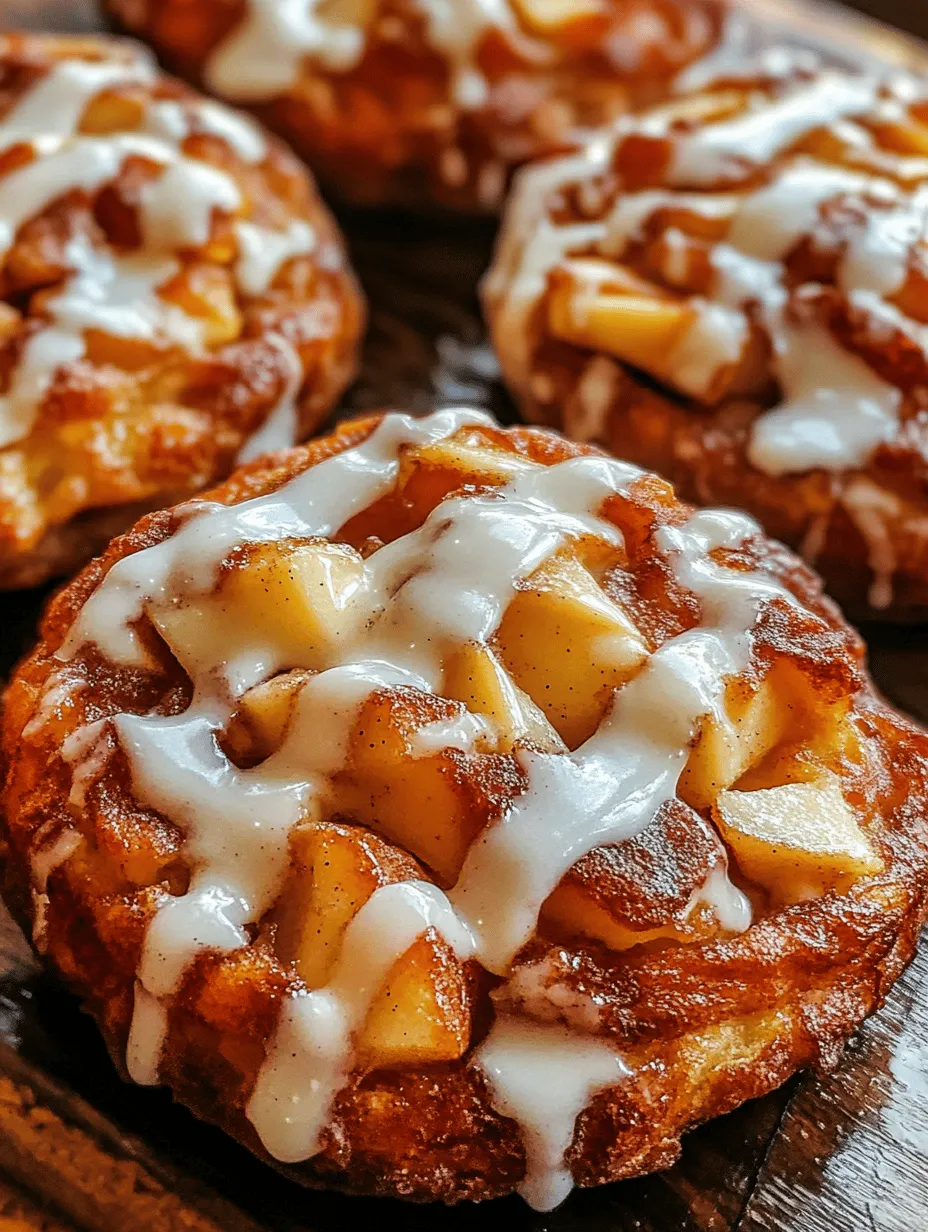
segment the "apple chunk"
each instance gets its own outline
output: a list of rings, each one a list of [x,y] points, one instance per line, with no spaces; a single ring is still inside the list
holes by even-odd
[[[308,988],[323,988],[332,976],[349,923],[379,887],[406,880],[426,878],[423,869],[411,857],[365,829],[336,823],[299,827],[291,837],[291,871],[273,914],[276,953],[283,962],[293,964]],[[465,968],[445,942],[428,929],[396,960],[384,984],[375,994],[363,1026],[355,1042],[359,1062],[368,1067],[441,1061],[459,1057],[468,1046],[470,1031],[470,988]]]
[[[472,713],[487,717],[498,736],[498,748],[507,751],[519,742],[544,752],[564,752],[566,747],[541,710],[509,677],[494,651],[487,645],[474,642],[466,644],[451,656],[445,669],[442,695],[463,703]]]
[[[683,335],[696,321],[696,311],[685,302],[603,291],[592,293],[588,287],[576,287],[555,282],[548,300],[548,327],[555,337],[587,349],[604,352],[660,378],[666,375],[668,359]]]
[[[252,545],[222,573],[216,592],[194,603],[152,609],[151,618],[184,668],[194,674],[198,663],[213,659],[216,644],[241,645],[243,628],[248,630],[250,642],[269,645],[279,667],[324,668],[336,646],[350,639],[368,614],[362,599],[365,590],[363,558],[352,548],[321,539]]]
[[[338,956],[346,926],[378,886],[403,876],[418,876],[418,867],[412,861],[363,829],[333,824],[299,826],[291,835],[291,871],[275,910],[277,954],[286,963],[293,963],[309,989],[324,986]]]
[[[797,782],[750,792],[723,791],[712,812],[723,838],[745,875],[770,891],[778,901],[796,902],[834,888],[845,888],[856,880],[879,872],[883,863],[855,818],[842,793],[838,779],[832,775],[814,782]]]
[[[383,987],[373,1001],[357,1041],[359,1057],[368,1064],[382,1066],[454,1060],[463,1054],[469,1044],[470,1026],[469,990],[460,962],[447,944],[430,931],[419,938],[394,965]]]
[[[723,721],[707,716],[689,757],[680,782],[679,795],[696,809],[705,809],[714,801],[720,791],[731,786],[748,770],[763,759],[797,720],[796,710],[785,694],[786,684],[775,671],[771,672],[756,685],[740,678],[729,686],[724,703],[725,717]]]
[[[355,818],[421,859],[445,885],[454,881],[475,836],[502,810],[506,801],[522,789],[508,758],[501,754],[469,751],[462,747],[475,727],[473,716],[459,703],[408,688],[376,692],[362,707],[350,742],[346,769],[332,779],[332,805],[340,814]]]
[[[572,556],[560,553],[536,570],[510,603],[495,635],[502,661],[519,687],[538,705],[569,748],[575,748],[593,733],[606,711],[614,690],[634,675],[647,658],[648,649],[626,612],[605,593],[587,568]]]
[[[255,764],[269,756],[280,747],[290,722],[299,691],[313,674],[305,669],[295,669],[271,678],[255,686],[243,695],[227,731],[225,741],[227,748],[239,764]]]
[[[581,21],[597,18],[605,20],[611,14],[605,0],[515,0],[515,6],[519,14],[528,26],[539,34],[548,35],[555,35],[564,28]]]

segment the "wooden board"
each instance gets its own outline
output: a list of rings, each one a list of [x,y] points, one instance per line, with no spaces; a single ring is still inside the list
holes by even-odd
[[[401,1232],[425,1232],[437,1223],[448,1232],[536,1232],[922,1232],[928,1228],[928,946],[896,987],[883,1011],[866,1025],[837,1072],[823,1079],[805,1077],[689,1135],[680,1163],[664,1174],[575,1195],[553,1215],[536,1215],[516,1199],[451,1210],[309,1193],[282,1179],[158,1091],[130,1087],[118,1080],[92,1024],[70,996],[40,971],[15,926],[0,914],[0,1232],[333,1232],[387,1222]],[[346,402],[349,410],[388,405],[425,410],[437,401],[476,402],[509,419],[513,415],[483,337],[474,290],[492,246],[492,224],[345,214],[342,219],[372,305],[372,326],[361,376]],[[868,630],[874,675],[891,700],[928,723],[928,631],[879,628]],[[92,31],[100,25],[91,0],[0,0],[0,26]],[[812,30],[863,42],[869,50],[912,60],[911,47],[883,28],[860,27],[847,16],[834,27],[788,0],[753,0],[785,19],[797,12]],[[43,595],[30,594],[0,600],[0,674],[5,673],[30,642]],[[920,0],[859,0],[860,6],[928,35],[928,4]]]

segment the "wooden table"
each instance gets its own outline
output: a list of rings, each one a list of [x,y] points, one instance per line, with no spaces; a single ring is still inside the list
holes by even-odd
[[[430,1229],[562,1232],[928,1232],[928,946],[899,983],[884,1009],[863,1028],[838,1072],[821,1079],[807,1076],[689,1135],[678,1166],[663,1174],[574,1196],[553,1215],[536,1215],[515,1199],[451,1210],[309,1193],[285,1182],[219,1133],[172,1104],[166,1093],[121,1084],[108,1060],[92,1023],[80,1013],[73,999],[39,970],[15,925],[0,915],[0,1232],[333,1232],[386,1222],[402,1232]],[[392,404],[422,410],[441,398],[470,399],[508,418],[512,413],[484,345],[474,291],[492,244],[491,224],[417,221],[412,240],[407,218],[344,214],[343,221],[374,312],[362,374],[348,399],[350,409]],[[928,630],[869,629],[873,674],[893,701],[928,722]],[[100,25],[91,0],[0,0],[0,25],[92,30]],[[42,595],[4,599],[0,629],[0,674],[29,643]],[[858,0],[858,5],[928,36],[927,0]],[[892,34],[868,29],[864,40],[872,50],[899,51]],[[791,7],[780,0],[753,0],[782,15]],[[845,36],[860,38],[860,30],[848,24]]]

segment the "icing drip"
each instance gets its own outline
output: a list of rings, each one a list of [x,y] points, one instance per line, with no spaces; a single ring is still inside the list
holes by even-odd
[[[166,346],[174,344],[193,351],[201,344],[202,330],[201,323],[158,295],[158,288],[168,282],[180,268],[171,258],[118,257],[109,250],[95,247],[80,235],[69,242],[64,253],[73,271],[62,292],[47,303],[50,324],[29,337],[7,393],[0,396],[0,447],[19,440],[31,429],[36,413],[59,368],[82,358],[86,350],[85,331],[95,329],[116,337],[139,339]]]
[[[900,329],[924,352],[925,330],[890,302],[906,285],[913,259],[928,238],[928,162],[879,150],[865,123],[905,123],[911,103],[922,97],[923,88],[908,81],[820,72],[810,83],[790,79],[794,64],[771,97],[755,91],[737,117],[672,126],[675,106],[618,123],[610,144],[596,144],[579,159],[572,157],[523,173],[484,289],[495,310],[495,334],[509,374],[526,396],[548,401],[542,381],[532,382],[538,327],[536,309],[547,291],[549,274],[571,255],[596,253],[619,262],[630,244],[654,233],[646,225],[663,210],[675,216],[660,233],[667,249],[662,272],[675,288],[686,292],[689,268],[682,214],[694,217],[693,236],[701,236],[703,223],[725,234],[707,246],[713,277],[707,298],[692,295],[693,323],[677,339],[662,371],[651,374],[710,406],[719,400],[720,382],[747,353],[752,325],[761,327],[771,342],[770,366],[781,390],[781,404],[757,418],[749,448],[750,462],[771,475],[793,474],[816,468],[838,471],[864,466],[876,447],[897,434],[903,393],[837,340],[803,297],[821,290],[817,283],[793,287],[785,262],[804,238],[815,242],[838,207],[841,226],[835,283],[849,305],[881,327]],[[597,214],[599,183],[615,147],[636,133],[669,143],[668,187],[621,192]],[[829,127],[836,140],[857,145],[869,160],[865,169],[834,166],[789,150],[801,139]],[[568,186],[587,196],[589,220],[555,224],[550,215],[551,197]]]
[[[241,193],[229,176],[206,164],[191,159],[179,158],[168,164],[162,174],[144,186],[140,195],[142,234],[146,245],[157,250],[170,250],[203,246],[210,237],[213,211],[217,209],[232,214],[241,206]]]
[[[640,672],[615,694],[610,712],[591,738],[572,754],[555,756],[522,750],[517,755],[529,784],[502,819],[473,842],[451,898],[478,938],[478,952],[485,967],[503,973],[533,932],[541,906],[570,867],[593,848],[630,838],[644,828],[663,803],[673,798],[701,717],[711,714],[722,726],[728,722],[722,704],[725,678],[747,667],[754,614],[766,599],[790,600],[780,585],[717,566],[705,555],[717,547],[737,545],[757,530],[750,520],[734,513],[696,513],[684,529],[662,529],[660,547],[670,556],[680,580],[704,602],[708,624],[668,641],[652,654]],[[610,472],[621,464],[588,458]]]
[[[295,257],[311,254],[316,244],[316,237],[312,227],[306,221],[297,219],[292,221],[284,231],[272,231],[249,222],[241,221],[236,224],[236,233],[239,245],[239,253],[236,271],[239,282],[246,294],[258,296],[267,292],[284,263]]]
[[[146,131],[153,135],[179,144],[194,133],[203,133],[218,137],[225,141],[244,162],[255,164],[262,162],[267,152],[267,142],[260,128],[248,117],[208,100],[197,99],[180,102],[169,100],[158,101],[149,106],[144,124]]]
[[[815,467],[837,470],[863,463],[880,443],[891,438],[898,425],[898,413],[902,398],[901,391],[882,380],[859,358],[838,345],[831,334],[821,327],[782,331],[783,346],[778,365],[785,401],[775,409],[761,416],[754,428],[747,456],[755,466],[771,475],[795,473]]]
[[[850,77],[834,73],[822,73],[806,88],[788,92],[783,98],[754,109],[749,106],[745,114],[729,121],[704,126],[675,141],[668,177],[671,184],[689,187],[713,187],[732,178],[743,180],[746,166],[763,167],[803,136],[816,129],[825,127],[847,117],[856,116],[872,108],[878,96],[879,82],[871,77]]]
[[[521,1126],[526,1158],[525,1176],[517,1189],[534,1210],[551,1211],[565,1199],[573,1187],[573,1179],[564,1157],[572,1142],[576,1120],[596,1093],[628,1078],[631,1072],[618,1054],[603,1041],[579,1035],[559,1026],[543,1025],[500,1014],[474,1058],[486,1079],[495,1108]]]
[[[89,102],[108,87],[133,83],[149,86],[154,80],[153,63],[141,55],[132,61],[102,62],[67,60],[53,66],[12,108],[0,121],[0,150],[7,149],[18,143],[32,144],[41,152],[49,153],[76,131]],[[48,128],[51,119],[54,128]]]
[[[127,157],[138,156],[161,168],[139,193],[138,210],[144,251],[126,256],[77,234],[66,246],[65,256],[71,271],[60,292],[42,307],[48,324],[28,337],[6,392],[0,395],[0,448],[20,440],[30,432],[42,402],[60,369],[86,355],[86,330],[198,353],[204,344],[202,323],[162,297],[159,290],[181,270],[174,252],[203,245],[210,239],[215,211],[235,215],[243,204],[236,182],[223,171],[181,152],[181,145],[192,132],[206,132],[219,137],[248,162],[260,162],[266,151],[264,137],[254,124],[209,101],[149,101],[141,111],[138,131],[97,136],[80,134],[80,122],[92,100],[108,88],[154,84],[154,66],[142,56],[103,62],[61,60],[33,85],[0,122],[0,150],[23,143],[32,147],[33,159],[0,178],[0,262],[11,247],[21,226],[62,196],[76,189],[94,193],[116,177]],[[316,240],[309,225],[297,219],[282,233],[241,221],[236,224],[240,250],[237,272],[246,295],[266,293],[282,263],[294,256],[311,252]],[[272,420],[267,439],[292,441],[296,414],[285,406]]]
[[[373,6],[359,2],[354,13],[339,17],[326,12],[322,0],[248,0],[244,19],[215,50],[206,67],[206,82],[212,90],[234,100],[255,102],[270,99],[298,85],[307,60],[328,72],[344,73],[356,67],[364,55]],[[451,66],[453,98],[463,109],[482,107],[487,98],[487,83],[475,63],[475,53],[485,33],[490,29],[513,30],[517,27],[507,0],[415,0],[415,7],[423,16],[426,38],[432,47],[446,56]]]
[[[256,1084],[246,1112],[272,1156],[284,1162],[297,1162],[313,1156],[320,1148],[320,1136],[329,1121],[333,1101],[349,1076],[352,1057],[352,1036],[363,1024],[372,998],[382,986],[395,963],[423,933],[430,930],[447,943],[461,960],[471,957],[474,943],[437,886],[419,881],[406,881],[378,888],[348,924],[335,969],[325,987],[291,997],[284,1008],[274,1043]]]
[[[248,438],[237,456],[237,464],[242,464],[266,453],[293,445],[299,439],[299,412],[297,403],[304,376],[301,360],[294,348],[282,336],[278,335],[271,339],[283,358],[286,371],[286,378],[283,390],[277,404],[272,410],[262,426]]]
[[[593,536],[621,549],[621,534],[598,515],[604,500],[635,482],[641,472],[611,459],[581,456],[546,468],[511,457],[507,484],[491,493],[447,498],[417,528],[366,557],[349,596],[352,618],[301,688],[281,745],[250,770],[232,764],[219,740],[244,690],[293,664],[271,635],[258,636],[213,593],[222,561],[240,545],[335,534],[349,518],[394,488],[403,451],[491,421],[472,411],[448,411],[421,420],[389,415],[366,441],[307,470],[273,493],[232,507],[193,501],[174,536],[117,563],[85,604],[59,657],[67,660],[89,641],[118,663],[145,665],[134,623],[146,610],[154,621],[193,602],[211,636],[177,650],[194,686],[193,702],[180,716],[119,715],[77,733],[86,751],[112,729],[130,767],[135,793],[183,827],[193,877],[186,894],[164,898],[148,930],[139,971],[128,1064],[137,1081],[155,1082],[171,1001],[191,960],[204,948],[228,952],[248,943],[248,929],[276,902],[289,859],[289,837],[295,824],[325,817],[327,782],[344,767],[360,709],[376,691],[400,686],[439,693],[447,653],[493,636],[518,585],[569,541]],[[294,1162],[316,1153],[335,1098],[352,1073],[352,1043],[391,967],[419,937],[433,929],[463,960],[472,956],[501,975],[534,929],[542,904],[569,867],[592,848],[635,835],[672,796],[703,717],[725,726],[724,682],[749,664],[752,626],[763,603],[792,597],[770,579],[716,565],[708,553],[742,543],[757,527],[739,515],[704,512],[658,533],[658,545],[680,581],[702,602],[705,624],[665,643],[619,691],[597,732],[572,753],[517,752],[526,788],[471,846],[458,882],[446,893],[425,882],[407,881],[379,888],[350,923],[334,971],[324,987],[297,991],[286,1003],[247,1111],[265,1146],[278,1158]],[[629,1071],[606,1044],[500,1018],[476,1056],[497,1107],[522,1125],[528,1157],[524,1196],[545,1210],[563,1197],[570,1180],[564,1160],[576,1117],[594,1092],[624,1079]],[[424,726],[413,755],[493,739],[493,721],[466,712],[461,720]],[[701,895],[729,929],[748,927],[748,903],[718,867]],[[546,1085],[529,1077],[556,1061],[558,1077]]]
[[[260,101],[282,93],[298,82],[304,59],[312,59],[329,71],[346,71],[356,66],[364,52],[364,30],[358,26],[328,19],[318,11],[322,8],[321,0],[248,0],[244,19],[217,48],[206,65],[205,80],[210,89],[237,101]]]
[[[70,659],[83,644],[95,642],[108,657],[128,665],[144,666],[147,661],[131,624],[150,602],[168,603],[208,592],[214,584],[221,561],[238,545],[281,539],[332,535],[358,509],[368,505],[391,488],[399,472],[399,449],[404,445],[422,445],[448,435],[470,422],[487,422],[486,417],[469,412],[446,411],[419,422],[400,415],[390,416],[365,443],[324,461],[271,495],[228,507],[197,501],[188,502],[191,517],[168,541],[117,562],[83,608],[63,648],[62,657]]]

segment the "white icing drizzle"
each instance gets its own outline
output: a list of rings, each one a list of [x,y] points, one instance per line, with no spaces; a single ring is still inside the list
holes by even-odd
[[[498,1015],[489,1035],[475,1054],[474,1061],[484,1073],[495,1108],[520,1124],[526,1156],[526,1171],[518,1190],[533,1209],[548,1212],[563,1202],[573,1187],[573,1179],[564,1158],[573,1138],[575,1122],[595,1094],[628,1078],[631,1072],[619,1055],[602,1040],[583,1036],[557,1025],[545,1025],[505,1015]]]
[[[140,194],[140,213],[144,243],[155,250],[172,250],[205,245],[211,233],[213,211],[219,209],[231,214],[241,206],[241,195],[237,186],[228,175],[205,163],[181,157],[169,163],[161,175],[145,184]]]
[[[473,941],[436,885],[419,881],[407,881],[379,887],[348,924],[334,971],[324,987],[292,997],[285,1006],[272,1048],[262,1069],[246,1112],[272,1156],[284,1162],[297,1162],[313,1156],[320,1148],[320,1136],[329,1121],[332,1103],[349,1076],[352,1058],[352,1035],[362,1027],[371,1002],[397,961],[424,932],[435,932],[465,961],[473,955]]]
[[[153,62],[140,51],[134,59],[98,62],[75,59],[62,61],[53,66],[7,113],[0,122],[0,151],[19,143],[31,144],[48,153],[76,131],[88,103],[100,93],[112,86],[133,83],[150,86],[154,79]],[[49,132],[49,121],[53,118],[54,130]]]
[[[446,654],[463,643],[491,638],[518,584],[569,540],[592,535],[621,547],[621,535],[598,514],[603,501],[639,478],[636,468],[603,457],[583,457],[544,467],[514,460],[509,483],[492,494],[445,499],[418,528],[369,555],[350,598],[355,619],[300,691],[282,745],[258,767],[239,769],[218,742],[242,691],[291,664],[282,648],[256,635],[212,596],[221,562],[240,545],[336,533],[349,517],[394,487],[404,446],[426,444],[488,419],[471,411],[446,411],[421,420],[389,415],[364,443],[313,466],[272,494],[231,507],[191,501],[186,519],[170,539],[119,561],[85,604],[59,656],[66,661],[89,641],[118,663],[145,665],[134,621],[195,602],[211,635],[181,655],[195,690],[189,710],[176,716],[120,714],[108,720],[129,765],[136,796],[182,826],[192,878],[186,894],[165,897],[148,930],[139,972],[128,1064],[137,1081],[155,1082],[170,1004],[191,958],[205,948],[228,952],[248,943],[248,928],[276,901],[289,860],[289,836],[294,824],[324,817],[327,780],[343,768],[360,707],[377,689],[403,686],[439,692]],[[593,847],[635,835],[674,792],[703,717],[725,725],[724,680],[747,667],[756,612],[767,601],[794,602],[775,581],[715,564],[708,553],[742,543],[757,527],[737,514],[703,512],[658,534],[659,545],[683,585],[700,598],[705,624],[666,642],[619,692],[597,732],[572,753],[517,752],[526,788],[472,845],[457,883],[446,894],[430,883],[404,882],[379,888],[350,924],[333,975],[324,988],[296,992],[286,1004],[247,1112],[269,1151],[284,1161],[303,1159],[317,1151],[334,1100],[352,1072],[352,1039],[392,966],[425,931],[433,929],[459,954],[505,976],[513,956],[533,932],[541,905],[569,867]],[[607,1044],[500,1019],[476,1056],[498,1109],[520,1122],[527,1148],[527,1200],[545,1208],[563,1197],[570,1180],[564,1160],[576,1117],[595,1091],[624,1079],[628,1069]],[[458,722],[424,726],[416,756],[441,747],[469,748],[493,735],[487,720],[468,714]],[[726,928],[747,928],[750,908],[721,869],[702,892]],[[91,756],[105,725],[90,725],[76,736]],[[559,1060],[543,1085],[530,1079],[546,1060]]]
[[[47,891],[48,880],[54,871],[68,860],[81,845],[81,837],[78,831],[71,829],[60,831],[56,838],[40,847],[31,857],[32,897],[34,912],[32,935],[33,942],[40,953],[45,951],[47,932],[47,916],[49,901]]]
[[[65,256],[71,269],[59,292],[43,308],[48,324],[28,337],[6,392],[0,395],[0,449],[29,434],[42,402],[60,369],[86,355],[86,330],[200,353],[204,344],[202,323],[162,297],[159,290],[181,270],[173,253],[205,244],[211,233],[215,211],[236,214],[243,202],[234,178],[207,163],[182,153],[182,144],[195,130],[217,135],[247,162],[259,163],[267,151],[264,136],[254,123],[206,100],[152,100],[140,108],[139,130],[97,136],[80,134],[80,123],[90,102],[105,89],[135,85],[151,87],[156,79],[152,62],[141,55],[98,62],[69,58],[53,64],[0,121],[0,150],[22,142],[32,147],[33,159],[0,178],[0,262],[22,225],[75,188],[94,192],[116,176],[128,156],[141,156],[162,169],[142,187],[138,201],[143,250],[128,256],[76,234],[66,246]],[[309,224],[296,219],[281,233],[242,220],[236,223],[240,252],[236,269],[243,291],[251,296],[266,293],[283,262],[313,250],[316,238]],[[291,395],[270,418],[261,443],[292,443],[297,421]]]
[[[262,426],[248,438],[237,456],[237,464],[242,464],[266,453],[291,446],[299,439],[299,417],[298,398],[304,378],[303,366],[299,356],[291,344],[280,335],[274,335],[269,339],[282,356],[286,372],[285,384],[277,404],[271,411]]]
[[[772,476],[794,473],[817,467],[835,471],[863,463],[880,443],[891,438],[898,427],[898,413],[902,398],[901,391],[879,378],[865,362],[839,345],[825,328],[808,327],[783,331],[784,346],[777,364],[786,401],[756,421],[747,454],[754,465]]]
[[[750,651],[749,632],[757,609],[767,599],[791,600],[781,586],[752,574],[739,574],[713,563],[707,554],[717,547],[737,545],[757,529],[750,520],[737,514],[706,511],[695,514],[685,528],[664,528],[659,535],[660,548],[668,554],[681,581],[702,599],[707,624],[670,640],[653,653],[637,675],[614,695],[612,707],[597,731],[574,753],[553,756],[524,750],[517,754],[528,784],[502,819],[474,840],[450,897],[477,937],[480,961],[492,971],[503,973],[534,930],[540,908],[569,868],[594,847],[622,841],[640,832],[664,803],[673,798],[701,717],[711,715],[720,726],[728,723],[723,706],[724,680],[746,667]],[[601,464],[605,490],[610,480],[618,487],[634,477],[635,469],[599,459],[585,460]]]
[[[898,328],[925,350],[925,329],[885,301],[904,287],[914,251],[928,239],[928,163],[912,186],[899,170],[908,160],[887,153],[880,165],[885,174],[824,164],[807,155],[791,155],[756,188],[738,187],[815,128],[846,129],[850,117],[901,119],[920,88],[907,81],[821,72],[810,83],[787,83],[771,97],[757,91],[738,117],[673,130],[666,111],[620,121],[610,143],[597,145],[585,157],[565,159],[524,173],[500,240],[494,266],[483,285],[495,315],[494,331],[511,381],[530,394],[538,326],[534,314],[547,289],[549,273],[570,254],[594,251],[618,261],[656,212],[682,211],[727,227],[725,237],[709,250],[714,279],[710,298],[691,297],[695,323],[678,339],[668,365],[676,389],[711,404],[718,395],[718,377],[744,354],[752,319],[766,331],[772,344],[771,366],[781,388],[781,403],[757,418],[748,451],[751,463],[772,476],[822,468],[836,472],[863,466],[877,446],[897,433],[903,393],[837,340],[803,303],[804,287],[789,289],[785,261],[800,240],[819,232],[824,206],[847,199],[859,219],[845,228],[835,282],[849,304],[874,322]],[[614,147],[635,131],[670,141],[669,187],[620,193],[601,219],[560,225],[550,219],[552,192],[572,186],[591,195]],[[666,272],[685,287],[685,264],[678,244]],[[872,136],[861,126],[859,140],[872,146]]]
[[[246,221],[238,221],[235,226],[239,249],[236,272],[239,283],[247,294],[257,296],[266,293],[285,262],[297,256],[308,255],[315,249],[316,235],[310,224],[301,219],[293,219],[284,231],[273,231]]]
[[[210,100],[186,99],[182,101],[161,100],[150,105],[145,118],[145,130],[153,135],[179,144],[192,134],[200,132],[222,138],[245,163],[256,164],[262,162],[267,152],[267,142],[264,134],[257,124],[247,116],[233,111]]]
[[[788,91],[783,97],[772,102],[765,97],[757,108],[748,107],[745,113],[732,120],[697,127],[685,136],[676,138],[667,178],[671,184],[689,187],[713,187],[733,176],[738,180],[743,179],[745,165],[761,168],[806,134],[847,117],[859,115],[873,107],[878,95],[879,79],[866,76],[854,77],[836,73],[822,72],[805,88]]]
[[[296,87],[307,63],[332,73],[348,72],[360,63],[366,48],[369,24],[373,16],[367,5],[359,4],[355,15],[327,12],[322,0],[247,0],[244,19],[213,52],[204,70],[208,86],[218,93],[233,100],[254,102],[270,99]],[[461,106],[470,110],[484,105],[488,86],[473,57],[485,33],[491,29],[514,30],[517,24],[506,0],[414,0],[416,9],[422,14],[428,43],[447,57],[452,71],[452,97]]]
[[[164,345],[176,344],[192,351],[200,346],[202,334],[201,323],[158,295],[158,287],[166,283],[180,268],[172,258],[118,257],[109,250],[92,246],[84,236],[77,236],[66,245],[66,256],[74,271],[61,293],[48,303],[49,325],[29,337],[7,393],[0,395],[0,447],[18,441],[30,431],[41,403],[61,365],[77,361],[86,353],[85,330],[96,329],[113,336],[146,340]]]
[[[505,224],[498,237],[493,263],[483,280],[481,290],[485,299],[499,308],[494,325],[496,349],[505,360],[508,378],[527,391],[530,383],[534,337],[533,314],[546,289],[549,274],[566,255],[601,243],[606,231],[603,222],[580,222],[566,226],[556,225],[550,217],[550,195],[562,186],[596,174],[607,166],[609,149],[605,138],[592,141],[582,153],[564,159],[527,166],[516,176],[507,207]]]

